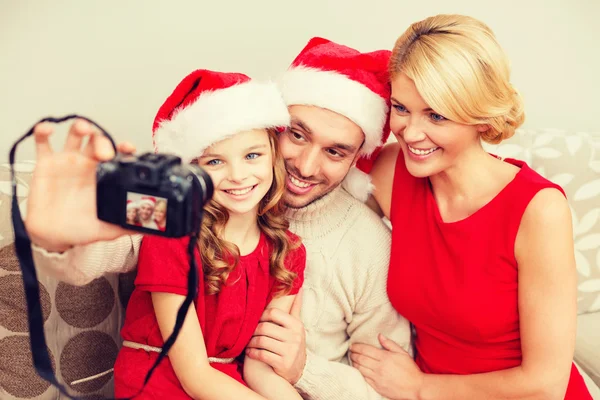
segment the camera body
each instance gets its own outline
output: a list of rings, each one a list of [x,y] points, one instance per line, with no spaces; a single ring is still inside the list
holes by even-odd
[[[180,158],[174,155],[146,153],[139,156],[118,154],[114,159],[99,164],[97,168],[97,193],[96,197],[97,215],[100,220],[139,232],[168,237],[181,237],[186,236],[198,229],[200,225],[204,206],[213,196],[213,184],[208,174],[197,165],[182,165]]]

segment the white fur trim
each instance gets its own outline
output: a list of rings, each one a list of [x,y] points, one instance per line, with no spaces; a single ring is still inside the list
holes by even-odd
[[[325,71],[301,66],[290,68],[281,78],[280,85],[286,105],[311,105],[325,108],[343,115],[353,121],[362,129],[365,136],[365,141],[361,153],[368,156],[381,144],[383,130],[389,111],[385,99],[372,91],[364,85],[342,74],[332,71]]]
[[[375,186],[372,184],[371,177],[354,166],[349,170],[349,171],[342,183],[342,187],[349,193],[354,197],[363,202],[367,201],[369,196],[372,192]]]
[[[151,200],[147,198],[143,198],[139,200],[138,204],[141,206],[142,204],[146,204],[150,205],[154,207],[156,204],[156,202]]]
[[[132,202],[127,204],[127,210],[134,208],[136,209],[139,208],[139,203],[135,202]]]
[[[289,125],[289,112],[276,85],[270,82],[262,83],[250,81],[223,89],[202,93],[195,102],[182,109],[176,110],[170,120],[163,121],[154,133],[155,150],[164,153],[173,153],[182,158],[182,162],[187,163],[201,155],[204,150],[211,145],[243,131]]]

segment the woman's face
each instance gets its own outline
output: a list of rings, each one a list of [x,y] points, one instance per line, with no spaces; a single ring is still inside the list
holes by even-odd
[[[428,177],[450,169],[460,160],[473,151],[481,151],[480,132],[488,128],[484,125],[467,125],[450,121],[429,107],[418,92],[414,82],[403,73],[399,73],[392,81],[392,88],[390,126],[402,149],[408,171],[415,177]]]
[[[154,217],[155,221],[159,224],[163,224],[165,220],[166,216],[166,207],[163,203],[159,203],[156,207],[154,211]]]

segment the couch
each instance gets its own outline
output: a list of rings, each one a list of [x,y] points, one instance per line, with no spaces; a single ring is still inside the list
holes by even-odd
[[[522,129],[511,139],[499,145],[487,146],[488,151],[501,156],[522,159],[538,172],[563,186],[569,198],[573,215],[577,268],[579,274],[578,295],[578,328],[575,360],[595,398],[600,399],[600,134],[572,133],[550,130],[535,131]],[[89,400],[98,400],[112,397],[112,367],[121,342],[119,332],[134,278],[132,274],[108,275],[81,287],[70,286],[38,273],[48,346],[57,377],[79,396]],[[0,165],[0,399],[63,399],[56,389],[38,377],[32,367],[25,313],[26,308],[18,262],[14,252],[12,226],[10,217],[11,193],[9,166]],[[21,162],[17,165],[19,185],[18,189],[19,201],[23,208],[26,204],[28,187],[34,166],[33,162]]]

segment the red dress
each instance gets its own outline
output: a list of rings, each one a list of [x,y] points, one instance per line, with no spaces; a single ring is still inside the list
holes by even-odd
[[[413,323],[416,331],[415,341],[416,361],[423,372],[437,374],[477,374],[520,366],[522,358],[519,325],[518,296],[518,266],[514,253],[515,238],[526,207],[537,192],[545,188],[561,188],[542,177],[521,161],[506,160],[521,168],[513,180],[491,201],[465,220],[449,223],[443,222],[428,179],[412,177],[406,168],[403,154],[400,152],[396,163],[392,196],[391,222],[393,226],[391,259],[388,280],[388,295],[395,309]],[[581,376],[573,364],[566,399],[592,399]]]
[[[212,366],[242,383],[242,365],[244,351],[255,330],[263,312],[277,290],[276,281],[269,273],[270,244],[268,238],[261,233],[259,244],[253,252],[240,258],[238,265],[230,275],[226,284],[217,295],[205,295],[204,283],[200,272],[199,295],[195,302],[198,317],[203,333],[208,357],[225,358],[237,358],[234,363],[227,364],[213,363]],[[163,292],[183,295],[187,294],[187,273],[189,269],[187,250],[189,238],[173,239],[155,236],[145,236],[141,245],[135,288],[127,307],[125,321],[121,334],[124,340],[161,348],[163,342],[152,305],[151,292]],[[142,385],[144,378],[158,356],[156,352],[122,347],[115,362],[115,397],[120,398],[133,396]],[[182,388],[167,356],[156,369],[141,395],[135,399],[190,399]],[[298,274],[290,294],[296,294],[303,284],[306,253],[303,245],[289,254],[285,262],[286,268]],[[196,251],[196,263],[201,266],[199,256]]]

